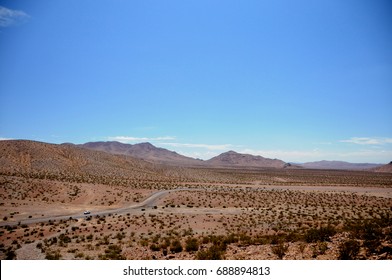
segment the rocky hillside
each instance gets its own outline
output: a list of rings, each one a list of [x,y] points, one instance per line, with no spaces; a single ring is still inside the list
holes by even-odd
[[[271,159],[265,158],[261,156],[256,156],[248,154],[243,154],[232,151],[228,151],[230,152],[223,153],[206,161],[209,165],[214,166],[237,167],[249,167],[272,168],[282,168],[286,166],[286,163],[280,160],[276,159]]]
[[[177,153],[163,148],[159,148],[149,143],[131,144],[126,144],[114,141],[107,142],[89,142],[78,146],[92,150],[102,151],[113,154],[122,155],[126,155],[145,160],[151,162],[168,164],[180,166],[188,166],[199,165],[203,164],[203,161],[181,155]]]
[[[145,161],[127,156],[113,155],[108,153],[80,148],[72,144],[63,144],[59,145],[25,140],[9,140],[7,141],[0,141],[0,173],[5,174],[40,174],[40,176],[53,176],[96,177],[129,178],[139,178],[162,179],[166,177],[165,172],[161,168]]]
[[[373,171],[378,172],[392,173],[392,160],[390,163],[379,167],[373,169]]]

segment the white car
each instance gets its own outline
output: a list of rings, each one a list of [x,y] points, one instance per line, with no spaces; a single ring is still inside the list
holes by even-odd
[[[84,211],[84,215],[89,215],[91,212],[87,210],[88,211]]]

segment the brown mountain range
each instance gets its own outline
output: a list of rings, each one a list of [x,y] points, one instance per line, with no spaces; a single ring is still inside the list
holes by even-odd
[[[165,149],[156,147],[150,143],[130,144],[126,144],[110,141],[112,142],[90,142],[77,146],[89,149],[103,151],[114,154],[128,155],[151,162],[169,164],[179,166],[195,166],[218,167],[248,167],[271,168],[282,168],[288,165],[284,162],[277,159],[270,159],[259,156],[257,156],[246,154],[242,154],[232,151],[227,152],[205,161],[184,156],[172,151]]]
[[[315,169],[326,169],[345,170],[366,170],[382,166],[381,164],[361,163],[353,163],[342,161],[332,161],[322,160],[324,161],[306,162],[308,163],[298,164],[298,165],[304,168]]]
[[[104,176],[120,178],[132,178],[149,177],[157,179],[166,177],[165,170],[151,163],[130,156],[116,155],[104,152],[85,149],[72,144],[59,144],[61,145],[25,140],[9,140],[5,141],[0,141],[0,173],[7,174],[39,174],[43,176],[48,175],[82,177],[90,176],[100,177]]]
[[[92,150],[101,151],[113,154],[120,155],[126,155],[145,160],[150,162],[167,164],[181,166],[197,166],[203,164],[203,161],[181,155],[177,153],[163,148],[159,148],[149,143],[131,144],[126,144],[114,141],[107,142],[90,142],[83,144],[77,146]]]
[[[221,154],[206,161],[210,165],[215,166],[238,167],[250,167],[273,168],[282,168],[288,165],[284,162],[277,159],[271,159],[265,158],[261,156],[256,156],[248,154],[243,154],[232,151],[228,151],[228,152]]]
[[[389,164],[383,165],[379,167],[372,169],[373,171],[377,172],[381,172],[392,173],[392,160]]]
[[[148,176],[166,178],[169,173],[177,177],[184,173],[186,169],[171,168],[167,165],[182,167],[188,167],[195,166],[199,167],[262,168],[295,168],[297,164],[288,164],[278,159],[272,159],[246,154],[242,154],[232,151],[227,152],[205,161],[191,158],[165,149],[156,147],[148,142],[134,145],[115,142],[90,142],[82,145],[66,144],[54,144],[25,140],[8,140],[0,142],[0,173],[12,173],[47,172],[59,174],[71,173],[75,174],[100,176],[104,174],[110,176],[129,177]],[[367,164],[352,164],[344,162],[330,161],[323,161],[298,165],[305,168],[318,169],[364,169],[379,172],[392,172],[392,163],[382,166]]]

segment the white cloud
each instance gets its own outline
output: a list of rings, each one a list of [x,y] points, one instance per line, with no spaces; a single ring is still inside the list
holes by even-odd
[[[351,138],[346,140],[342,140],[338,142],[351,143],[361,145],[377,145],[392,144],[392,138],[385,138],[377,137],[373,138],[367,137],[353,137]]]
[[[114,136],[106,138],[112,141],[117,141],[125,143],[151,142],[155,145],[173,150],[183,155],[189,156],[194,158],[209,159],[223,152],[234,150],[240,153],[258,155],[268,158],[275,158],[280,159],[286,162],[307,162],[323,160],[338,160],[351,162],[370,163],[383,163],[389,162],[392,158],[392,150],[386,148],[380,145],[392,143],[392,138],[374,138],[354,137],[347,140],[342,140],[338,142],[353,143],[363,145],[371,145],[376,146],[361,146],[369,149],[345,150],[340,148],[335,150],[319,148],[302,150],[260,149],[249,149],[241,146],[230,144],[217,144],[191,143],[182,143],[167,141],[177,139],[171,136],[153,137]],[[332,143],[326,143],[330,146]]]
[[[17,10],[13,10],[0,6],[0,27],[5,27],[13,25],[24,21],[28,19],[30,16],[25,13],[25,12]]]
[[[304,151],[298,151],[292,150],[294,151],[276,150],[261,150],[245,149],[238,152],[248,154],[257,155],[268,158],[274,158],[281,159],[287,161],[301,161],[301,159],[308,158],[308,159],[312,158],[315,159],[321,157],[319,156],[323,156],[323,152],[317,149]]]
[[[8,138],[0,137],[0,141],[13,140],[12,138]]]
[[[194,158],[198,158],[200,159],[207,160],[212,158],[220,154],[221,152],[207,150],[199,151],[180,150],[177,152],[182,155]]]
[[[173,147],[188,148],[200,148],[210,150],[228,150],[234,146],[230,144],[211,145],[209,144],[198,144],[180,143],[158,143],[161,145],[169,146]]]
[[[268,158],[275,158],[280,159],[287,162],[306,162],[324,160],[338,160],[351,162],[366,163],[383,163],[389,162],[392,157],[392,151],[388,150],[363,150],[347,152],[329,151],[322,150],[318,149],[297,151],[273,150],[259,150],[245,149],[238,152],[242,153],[246,153],[255,155],[259,155]]]
[[[345,152],[329,151],[317,149],[309,150],[268,150],[246,149],[238,149],[237,152],[245,154],[258,155],[268,158],[275,159],[280,159],[286,162],[296,162],[300,163],[324,160],[334,160],[361,163],[387,163],[391,161],[392,157],[392,151],[384,150],[365,150]],[[177,152],[183,155],[195,158],[200,158],[206,160],[218,155],[223,151],[214,150],[198,149],[199,148],[182,149],[179,146]],[[226,152],[229,149],[225,149]]]
[[[175,137],[168,136],[158,137],[141,137],[123,136],[116,136],[112,137],[107,137],[109,141],[116,141],[124,143],[142,142],[151,141],[158,141],[175,140]]]

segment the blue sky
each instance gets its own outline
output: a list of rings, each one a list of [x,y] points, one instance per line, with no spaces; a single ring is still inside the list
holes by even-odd
[[[15,0],[0,2],[0,139],[29,139],[54,143],[116,140],[129,143],[148,142],[190,156],[206,159],[228,150],[255,154],[287,161],[342,160],[354,162],[390,162],[392,157],[392,4],[388,1],[347,0],[311,1],[220,1],[72,0]]]

